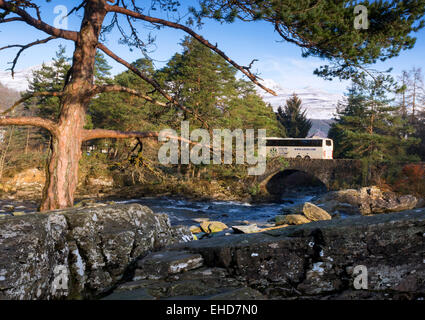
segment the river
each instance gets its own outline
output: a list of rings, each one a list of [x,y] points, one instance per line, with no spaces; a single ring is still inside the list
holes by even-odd
[[[207,218],[211,221],[220,221],[229,226],[251,223],[255,223],[260,227],[265,227],[275,225],[270,222],[277,215],[282,214],[282,210],[292,207],[311,200],[318,195],[314,193],[299,193],[289,196],[284,196],[279,202],[255,204],[232,201],[197,201],[163,197],[144,198],[121,201],[115,201],[118,203],[138,203],[148,206],[156,213],[164,213],[168,214],[172,225],[187,225],[189,226],[198,224],[192,219],[201,218]]]
[[[201,218],[207,218],[212,221],[221,221],[230,227],[236,225],[255,223],[260,227],[265,227],[274,225],[272,221],[276,215],[282,214],[282,210],[292,207],[313,199],[318,195],[317,190],[305,190],[302,192],[296,192],[283,196],[280,201],[276,202],[255,204],[232,201],[197,201],[171,197],[149,197],[127,200],[116,200],[115,203],[138,203],[148,206],[156,213],[164,213],[168,214],[172,225],[185,225],[190,226],[198,224],[192,219]],[[15,207],[14,211],[33,212],[37,207],[37,203],[33,201],[24,201],[6,200],[2,199],[0,202],[0,214],[5,213],[7,206],[12,205]]]

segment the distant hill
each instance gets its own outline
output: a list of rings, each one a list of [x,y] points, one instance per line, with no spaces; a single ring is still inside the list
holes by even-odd
[[[37,66],[35,66],[15,72],[13,79],[10,71],[0,71],[0,82],[2,85],[19,92],[26,91],[29,85],[29,79],[31,78],[33,71],[41,68],[41,64]]]
[[[310,119],[311,123],[312,121],[312,126],[309,132],[308,136],[313,136],[313,135],[322,137],[326,138],[331,125],[336,121],[332,119],[325,120],[323,119]]]
[[[12,89],[8,88],[0,83],[0,110],[4,110],[9,107],[20,98],[20,93]]]
[[[277,96],[272,96],[260,88],[257,88],[257,92],[263,99],[266,103],[270,103],[276,112],[279,106],[283,106],[288,98],[294,93],[296,93],[302,101],[302,106],[306,111],[307,117],[311,119],[331,119],[336,112],[337,102],[345,98],[343,95],[326,92],[318,89],[317,88],[307,87],[295,90],[286,89],[281,85],[270,79],[266,79],[262,82],[265,86],[273,90],[277,93]]]

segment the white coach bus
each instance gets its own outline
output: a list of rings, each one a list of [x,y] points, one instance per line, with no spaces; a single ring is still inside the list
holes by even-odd
[[[268,137],[266,140],[266,145],[267,155],[273,157],[278,156],[282,156],[286,158],[321,159],[333,159],[333,142],[331,139],[323,138],[284,138]]]

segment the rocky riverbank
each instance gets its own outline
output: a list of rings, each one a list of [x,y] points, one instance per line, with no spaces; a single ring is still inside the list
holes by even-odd
[[[244,201],[252,201],[251,194],[244,184],[236,181],[226,181],[194,179],[179,179],[175,177],[170,177],[160,183],[149,183],[149,181],[140,184],[136,184],[119,177],[115,181],[112,177],[87,178],[80,181],[77,188],[76,195],[77,202],[83,199],[101,199],[105,200],[124,199],[131,199],[152,196],[157,196],[178,197],[187,199],[200,200]],[[36,201],[40,201],[45,180],[44,172],[35,168],[31,168],[21,172],[10,178],[4,178],[0,186],[0,197],[5,200],[16,201],[14,200]]]
[[[317,222],[254,234],[211,239],[206,241],[195,241],[171,247],[138,260],[132,281],[120,285],[106,299],[273,299],[425,299],[425,209],[417,209],[412,211],[367,217],[361,216]],[[363,280],[361,289],[354,286],[358,265],[363,269]]]
[[[44,214],[29,213],[22,216],[9,216],[0,220],[0,299],[73,299],[78,298],[141,299],[189,298],[198,299],[369,299],[403,298],[414,299],[425,298],[425,209],[417,209],[401,212],[368,216],[357,215],[341,219],[333,218],[321,209],[308,202],[304,204],[302,215],[308,222],[300,226],[277,223],[280,227],[260,228],[251,234],[212,237],[208,239],[180,244],[176,243],[193,239],[188,227],[172,227],[167,215],[153,213],[148,207],[137,204],[95,204],[85,201],[81,207]],[[355,290],[353,270],[358,265],[367,267],[368,275],[368,290]],[[225,224],[200,220],[201,228],[208,232],[218,231]]]
[[[139,257],[177,242],[193,240],[188,228],[178,226],[172,227],[166,214],[155,214],[148,208],[139,204],[115,205],[98,205],[55,211],[44,214],[29,214],[22,216],[9,216],[0,220],[0,299],[74,299],[95,297],[111,289],[116,283],[125,279],[134,261]]]

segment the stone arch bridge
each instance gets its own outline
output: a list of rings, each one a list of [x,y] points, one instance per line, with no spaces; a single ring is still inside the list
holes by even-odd
[[[340,188],[341,186],[348,187],[356,187],[362,185],[362,165],[359,160],[339,159],[306,159],[284,158],[277,157],[277,158],[268,159],[266,169],[264,173],[256,177],[256,182],[261,188],[265,187],[270,180],[277,174],[288,175],[298,171],[306,173],[318,179],[325,185],[328,190],[332,190]]]

